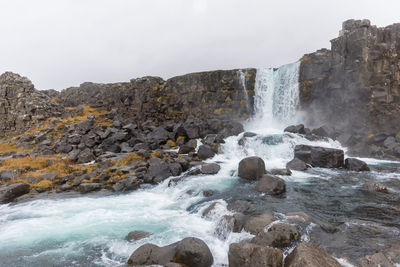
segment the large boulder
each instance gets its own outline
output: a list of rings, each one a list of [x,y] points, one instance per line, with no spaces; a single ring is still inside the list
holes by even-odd
[[[210,267],[213,263],[213,257],[207,245],[200,239],[192,237],[188,237],[180,241],[164,247],[159,247],[153,244],[146,244],[136,249],[130,257],[127,263],[130,265],[150,265],[155,264],[164,265],[170,263],[179,263],[187,266],[200,267]]]
[[[292,226],[293,225],[278,223],[280,224],[275,224],[270,227],[267,232],[262,231],[255,236],[250,242],[262,246],[269,246],[278,248],[282,248],[289,247],[292,243],[300,239],[300,234],[296,227]]]
[[[267,266],[276,267],[281,267],[283,259],[283,254],[281,250],[273,248],[261,246],[255,244],[247,243],[232,243],[229,248],[228,256],[229,266],[232,267],[263,267]]]
[[[259,157],[255,156],[251,156],[253,157],[249,157],[242,159],[239,163],[238,172],[238,176],[244,179],[249,180],[256,180],[262,177],[265,173],[265,164],[263,160]]]
[[[295,148],[295,153],[294,157],[301,160],[307,164],[309,164],[314,167],[331,168],[339,168],[344,166],[344,151],[339,149],[328,148],[315,146],[301,145],[297,145]]]
[[[329,267],[340,267],[341,265],[322,248],[318,248],[309,243],[303,242],[298,245],[285,259],[285,267],[301,267],[305,266],[310,267],[322,267],[320,266]]]
[[[372,255],[368,255],[361,259],[360,262],[360,266],[363,267],[395,267],[396,265],[382,253],[380,252],[381,253],[376,253]]]
[[[302,171],[307,170],[308,167],[306,163],[303,161],[297,158],[294,158],[294,159],[290,161],[286,164],[286,168],[290,170]]]
[[[201,166],[201,173],[204,174],[217,174],[221,168],[217,163],[206,163]]]
[[[370,171],[370,169],[367,164],[363,161],[359,160],[355,158],[347,158],[345,161],[345,168],[349,170],[356,171]]]
[[[244,225],[244,229],[248,232],[252,234],[257,234],[264,231],[265,228],[277,219],[270,213],[262,213],[264,214],[260,214],[254,215],[247,219],[247,220]]]
[[[284,129],[284,132],[296,133],[301,134],[305,134],[306,132],[305,133],[305,128],[303,124],[298,124],[300,125],[293,125],[289,126]]]
[[[258,182],[255,189],[259,192],[265,193],[267,194],[276,195],[284,193],[286,190],[286,185],[284,180],[276,176],[270,175],[264,175]]]
[[[12,201],[16,198],[25,194],[29,193],[30,189],[29,185],[25,183],[17,183],[13,184],[7,185],[0,187],[0,203],[7,203]]]
[[[203,160],[213,157],[215,154],[215,153],[210,146],[206,145],[200,145],[197,153],[198,157]]]

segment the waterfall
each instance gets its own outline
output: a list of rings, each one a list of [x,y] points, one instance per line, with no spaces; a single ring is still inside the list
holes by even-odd
[[[296,113],[299,102],[299,85],[298,81],[299,75],[299,62],[285,65],[278,68],[274,68],[258,69],[256,76],[255,87],[254,106],[255,114],[252,124],[265,127],[265,123],[271,126],[279,127],[280,128],[285,125],[296,122]]]
[[[239,70],[238,74],[239,76],[240,85],[243,91],[244,96],[246,103],[247,110],[249,110],[249,98],[246,86],[246,74],[242,71],[244,70]]]

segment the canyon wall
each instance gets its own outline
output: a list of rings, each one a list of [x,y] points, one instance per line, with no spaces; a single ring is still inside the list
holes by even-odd
[[[376,151],[386,138],[391,137],[395,138],[400,131],[400,24],[395,24],[382,28],[370,25],[369,20],[348,20],[343,23],[343,27],[338,37],[331,41],[331,50],[323,49],[311,54],[304,55],[301,60],[300,75],[299,79],[300,85],[300,96],[301,108],[307,120],[306,124],[313,126],[319,126],[326,123],[335,130],[341,142],[351,147],[356,153],[368,155]],[[374,143],[377,147],[365,145]]]

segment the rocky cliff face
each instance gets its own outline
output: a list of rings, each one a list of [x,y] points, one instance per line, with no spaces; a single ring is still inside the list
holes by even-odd
[[[349,20],[344,22],[339,37],[331,40],[331,50],[324,49],[304,56],[301,60],[300,75],[300,95],[302,108],[307,115],[307,123],[311,126],[318,126],[322,124],[328,124],[336,129],[337,135],[341,134],[340,141],[354,148],[355,152],[368,155],[378,152],[378,147],[389,137],[395,138],[400,129],[400,24],[395,24],[382,28],[371,26],[369,20]],[[366,143],[377,145],[377,147],[366,147]]]
[[[128,83],[99,84],[91,83],[84,83],[79,87],[69,88],[61,92],[60,97],[62,103],[66,106],[75,106],[83,104],[89,104],[96,107],[117,108],[121,114],[125,113],[140,121],[152,120],[158,122],[183,121],[190,115],[200,118],[208,118],[213,117],[235,119],[245,119],[252,113],[255,77],[256,69],[246,69],[244,70],[232,70],[195,73],[174,77],[166,81],[158,77],[145,77],[132,80]]]
[[[6,72],[0,76],[0,138],[11,134],[24,132],[26,130],[50,117],[56,117],[61,116],[63,108],[55,102],[52,102],[50,97],[39,91],[35,90],[34,86],[30,80],[17,74]]]

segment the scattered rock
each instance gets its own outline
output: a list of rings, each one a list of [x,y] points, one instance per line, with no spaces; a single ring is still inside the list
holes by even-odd
[[[299,240],[300,234],[296,227],[286,224],[278,223],[280,224],[274,224],[269,228],[268,232],[261,231],[251,240],[251,244],[252,243],[263,246],[269,246],[279,248],[283,248],[288,247],[294,242]]]
[[[303,212],[289,212],[285,214],[285,216],[290,217],[295,217],[299,218],[306,223],[310,223],[311,221],[311,219],[308,214],[307,214]]]
[[[252,234],[256,234],[264,231],[264,229],[274,221],[276,220],[272,214],[270,213],[265,213],[261,214],[251,216],[249,219],[248,218],[244,225],[244,229],[248,232]]]
[[[273,175],[289,176],[293,173],[287,168],[283,168],[285,169],[271,169],[269,172]]]
[[[128,260],[127,264],[132,265],[150,265],[154,264],[165,265],[171,263],[178,263],[193,267],[210,267],[213,263],[213,257],[207,245],[200,239],[192,237],[188,237],[180,241],[164,247],[159,247],[153,244],[146,244],[135,250]]]
[[[133,231],[129,233],[128,234],[125,238],[127,241],[131,242],[143,239],[148,237],[152,234],[151,233],[144,231]]]
[[[363,161],[359,160],[355,158],[347,158],[345,161],[345,168],[352,171],[370,171],[370,169],[367,164]]]
[[[286,185],[284,180],[276,176],[270,175],[264,175],[257,183],[256,187],[256,191],[268,194],[275,195],[281,194],[285,192],[286,190]]]
[[[227,207],[228,210],[237,212],[247,214],[254,212],[255,208],[250,201],[244,200],[236,200],[234,201],[229,203]]]
[[[396,265],[392,262],[382,253],[377,253],[375,254],[366,256],[360,260],[360,266],[363,267],[395,267]]]
[[[78,191],[82,193],[88,193],[94,191],[100,190],[102,187],[103,186],[99,183],[81,183],[78,187]]]
[[[232,243],[229,248],[228,257],[230,267],[263,267],[267,266],[276,267],[281,267],[283,259],[283,254],[281,250],[273,248],[261,246],[255,244],[247,243]]]
[[[206,163],[201,166],[201,173],[206,174],[217,174],[221,168],[218,164],[214,163]]]
[[[198,150],[197,154],[199,158],[203,160],[213,157],[215,154],[215,153],[211,148],[210,146],[206,145],[201,145]]]
[[[374,192],[388,193],[387,187],[384,185],[380,183],[376,182],[368,182],[364,184],[363,183],[362,189],[365,190],[369,191]]]
[[[209,197],[213,196],[216,192],[215,190],[210,190],[210,189],[208,190],[203,190],[203,196],[205,197]]]
[[[303,242],[298,245],[285,259],[285,267],[298,267],[302,266],[315,267],[319,267],[323,266],[326,267],[341,267],[341,265],[322,248],[318,248],[309,243]]]
[[[305,128],[303,124],[298,124],[300,125],[292,125],[285,128],[284,131],[285,132],[295,133],[300,134],[305,134],[306,132],[305,133]]]
[[[2,170],[4,171],[0,171],[0,180],[2,180],[9,181],[14,179],[15,177],[16,179],[16,173],[12,170]]]
[[[301,160],[307,164],[309,164],[314,167],[331,168],[339,168],[344,166],[344,151],[339,149],[328,148],[322,147],[303,145],[296,145],[295,150],[295,157]]]
[[[249,157],[242,159],[239,163],[238,172],[238,176],[244,179],[249,180],[256,180],[262,177],[265,173],[265,164],[263,160],[259,157],[253,156],[254,157]]]
[[[303,161],[297,158],[294,158],[294,159],[288,162],[286,166],[288,170],[289,169],[291,170],[302,171],[307,170],[307,164]]]
[[[0,186],[0,203],[7,203],[12,201],[16,198],[28,193],[29,193],[30,189],[29,185],[25,183],[17,183],[13,184]]]

